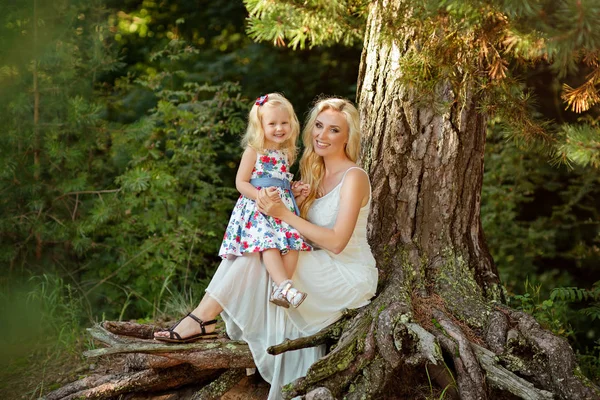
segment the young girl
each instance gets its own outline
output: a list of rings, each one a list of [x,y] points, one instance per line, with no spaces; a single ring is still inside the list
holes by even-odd
[[[219,253],[220,257],[227,258],[253,252],[261,252],[264,264],[273,282],[273,288],[270,299],[272,303],[287,308],[291,305],[296,308],[303,302],[307,295],[294,288],[291,279],[295,271],[299,250],[312,250],[295,229],[280,220],[265,215],[259,212],[255,203],[259,190],[263,187],[277,187],[280,195],[287,207],[299,214],[295,199],[302,200],[308,195],[308,187],[299,183],[291,184],[292,174],[287,171],[296,158],[296,142],[299,132],[299,123],[291,104],[285,97],[276,93],[270,93],[257,99],[249,114],[249,124],[242,143],[245,148],[236,177],[236,187],[241,194],[233,210]]]

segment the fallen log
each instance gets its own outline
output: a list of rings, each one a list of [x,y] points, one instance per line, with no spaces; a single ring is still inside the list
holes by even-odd
[[[199,387],[214,381],[212,389],[195,391],[194,398],[201,399],[214,398],[215,393],[223,394],[244,377],[246,369],[255,367],[250,350],[245,342],[228,340],[223,333],[216,339],[184,344],[169,344],[152,339],[152,333],[158,329],[157,327],[127,322],[108,321],[88,329],[90,336],[107,346],[84,352],[84,356],[89,358],[102,357],[111,357],[111,366],[108,373],[87,376],[64,386],[46,395],[45,400],[96,399],[105,399],[118,397],[123,394],[136,395],[140,398],[153,398],[153,392],[157,396],[164,394],[169,398],[177,398],[176,393],[165,394],[174,389],[195,385]]]

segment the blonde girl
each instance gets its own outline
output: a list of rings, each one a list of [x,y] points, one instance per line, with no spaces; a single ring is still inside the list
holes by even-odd
[[[287,308],[291,305],[297,308],[307,296],[294,288],[291,279],[295,271],[298,258],[298,251],[312,250],[297,231],[281,220],[259,213],[255,202],[260,189],[264,187],[276,187],[285,205],[291,210],[299,214],[299,210],[295,200],[296,195],[301,201],[308,193],[307,187],[297,183],[293,185],[291,180],[293,176],[288,170],[296,158],[296,141],[300,130],[298,120],[290,102],[280,94],[270,93],[257,99],[249,114],[249,124],[242,143],[245,148],[236,177],[236,187],[241,194],[232,213],[219,254],[222,258],[230,258],[248,253],[260,252],[267,270],[274,284],[270,300],[274,304]]]

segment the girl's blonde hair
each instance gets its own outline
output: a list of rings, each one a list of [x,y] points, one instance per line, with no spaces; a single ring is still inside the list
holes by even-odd
[[[305,219],[309,210],[316,197],[324,193],[319,193],[320,187],[325,171],[324,162],[321,156],[317,155],[314,150],[312,132],[318,115],[322,112],[329,109],[339,112],[344,115],[349,128],[348,135],[348,141],[345,148],[345,154],[352,162],[357,162],[360,151],[360,122],[359,113],[355,106],[348,100],[340,98],[326,98],[318,100],[311,110],[306,121],[303,132],[303,143],[305,148],[300,161],[300,169],[302,182],[310,184],[310,191],[306,200],[300,208],[301,214]]]
[[[300,130],[300,125],[291,103],[282,95],[278,93],[269,93],[266,100],[261,105],[257,103],[263,98],[259,98],[252,107],[249,113],[247,130],[242,140],[242,145],[245,149],[248,145],[260,154],[264,153],[265,147],[265,134],[262,125],[262,117],[265,107],[273,108],[280,107],[284,109],[288,112],[290,119],[291,136],[282,144],[281,148],[287,155],[289,166],[293,164],[296,159],[297,151],[296,143]]]

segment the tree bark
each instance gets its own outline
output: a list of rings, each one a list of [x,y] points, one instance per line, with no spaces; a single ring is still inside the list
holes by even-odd
[[[387,2],[374,2],[369,17],[359,75],[358,100],[362,124],[363,141],[362,164],[369,172],[373,186],[373,198],[369,233],[374,252],[386,276],[396,270],[396,263],[388,258],[394,250],[400,250],[404,261],[413,266],[410,271],[403,271],[415,275],[410,279],[419,284],[425,283],[442,270],[446,261],[460,257],[461,267],[473,277],[486,298],[500,299],[498,274],[484,240],[480,219],[480,199],[483,176],[483,161],[487,118],[475,110],[480,99],[473,89],[473,82],[466,78],[462,88],[452,87],[449,82],[440,82],[436,89],[436,102],[450,104],[440,111],[424,101],[414,89],[402,83],[403,73],[399,62],[412,50],[407,47],[413,35],[411,30],[402,31],[405,37],[387,37],[384,28],[386,19],[403,1],[396,0]]]

